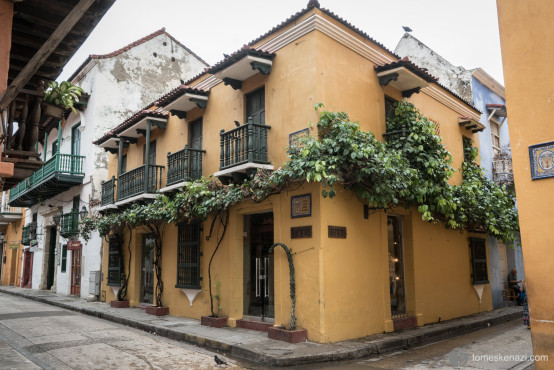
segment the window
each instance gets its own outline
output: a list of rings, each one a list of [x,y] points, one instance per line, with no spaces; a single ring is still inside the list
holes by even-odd
[[[472,276],[473,284],[484,284],[489,283],[488,278],[487,267],[486,244],[485,239],[479,238],[470,238],[471,259],[472,271]]]
[[[193,222],[189,224],[182,223],[178,225],[178,239],[177,274],[177,282],[176,287],[181,288],[200,289],[200,255],[200,222]]]
[[[265,90],[266,89],[262,88],[246,95],[246,121],[249,117],[253,117],[253,123],[258,124],[265,125]]]
[[[394,115],[394,104],[398,101],[388,96],[385,96],[385,117],[388,118]]]
[[[498,155],[501,151],[500,130],[500,127],[499,122],[494,118],[490,118],[492,119],[488,122],[490,123],[491,134],[493,153],[493,155]]]
[[[56,140],[54,140],[51,145],[52,145],[51,147],[52,151],[51,155],[52,157],[56,155],[58,146],[58,141]]]
[[[67,258],[67,244],[64,244],[62,247],[61,266],[61,272],[64,273],[66,272]]]
[[[121,240],[119,236],[111,236],[109,239],[108,271],[107,282],[107,286],[121,286],[121,263],[122,259],[121,250]]]
[[[72,127],[71,135],[71,144],[72,142],[71,149],[71,154],[74,155],[80,155],[80,147],[81,133],[79,129],[80,123],[79,123]]]
[[[472,140],[464,136],[463,139],[463,148],[464,160],[465,162],[469,162],[472,160],[471,155],[471,150],[473,146],[472,144]]]

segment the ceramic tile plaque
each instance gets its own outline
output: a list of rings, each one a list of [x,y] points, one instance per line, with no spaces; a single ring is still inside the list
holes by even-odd
[[[19,249],[20,243],[19,241],[12,241],[8,242],[8,249]]]
[[[300,139],[304,137],[309,136],[309,130],[310,129],[306,128],[289,134],[289,147],[301,147],[301,144],[299,140]]]
[[[291,197],[291,218],[307,217],[311,216],[311,194],[305,194],[303,195],[295,196]]]
[[[530,162],[531,168],[531,175],[533,180],[554,177],[554,141],[546,143],[533,145],[529,147]]]

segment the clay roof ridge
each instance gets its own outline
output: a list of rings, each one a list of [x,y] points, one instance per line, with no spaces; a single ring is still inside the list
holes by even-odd
[[[112,52],[105,54],[90,54],[85,60],[69,78],[69,81],[73,80],[84,68],[91,60],[96,59],[108,59],[117,56],[159,36],[164,34],[200,61],[209,68],[209,64],[187,47],[166,31],[165,27],[162,28],[152,33],[132,42],[125,46]]]

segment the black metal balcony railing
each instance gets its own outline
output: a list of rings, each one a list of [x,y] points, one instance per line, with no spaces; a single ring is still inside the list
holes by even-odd
[[[116,179],[113,175],[110,180],[104,181],[101,184],[101,204],[102,206],[106,205],[113,204],[115,203],[116,181]]]
[[[60,235],[65,237],[70,236],[79,235],[79,219],[80,215],[78,210],[74,210],[70,212],[62,214],[60,220]]]
[[[271,127],[266,125],[258,124],[254,124],[252,118],[249,118],[247,124],[242,125],[226,132],[223,130],[220,131],[220,170],[221,170],[247,163],[252,163],[269,164],[268,159],[267,132]]]
[[[169,186],[181,182],[199,179],[202,175],[202,155],[206,150],[189,148],[186,144],[185,148],[172,154],[168,152],[167,165],[167,180],[166,185]]]
[[[136,195],[147,193],[155,193],[161,186],[163,166],[155,165],[149,165],[148,176],[145,176],[145,165],[143,165],[119,176],[117,187],[117,201],[121,201]],[[146,190],[145,187],[145,181],[148,181]]]
[[[36,223],[31,223],[21,228],[23,229],[22,230],[22,238],[21,243],[24,245],[29,245],[31,241],[35,239],[36,237]]]

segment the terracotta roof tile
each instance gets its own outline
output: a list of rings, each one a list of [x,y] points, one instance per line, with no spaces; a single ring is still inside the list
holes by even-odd
[[[208,67],[210,65],[206,62],[191,50],[172,36],[167,31],[166,33],[165,28],[161,28],[161,29],[154,32],[127,45],[117,50],[110,53],[98,55],[94,54],[89,55],[86,59],[78,68],[68,79],[70,81],[74,79],[91,60],[96,59],[106,59],[114,57],[119,55],[158,36],[164,34],[176,43],[183,48],[189,53],[195,57]]]
[[[381,65],[376,65],[374,68],[376,72],[380,72],[394,69],[400,67],[404,67],[420,77],[429,83],[437,82],[438,78],[431,75],[426,70],[421,68],[412,62],[406,57],[398,60],[387,64]]]
[[[202,95],[209,95],[209,92],[200,89],[192,88],[188,86],[184,85],[180,85],[180,86],[172,90],[161,97],[155,102],[157,106],[162,108],[164,107],[186,93],[192,93]]]
[[[207,73],[214,74],[228,67],[248,55],[252,56],[261,57],[269,59],[273,59],[276,55],[274,53],[270,53],[255,49],[245,44],[241,49],[228,56],[224,59],[211,67],[212,68],[206,68],[205,71]]]
[[[163,111],[159,108],[152,110],[144,109],[135,113],[115,128],[111,130],[106,134],[99,139],[92,143],[96,145],[99,145],[111,138],[116,137],[116,135],[120,133],[134,124],[143,119],[147,117],[151,117],[166,118],[169,116],[169,112]]]

